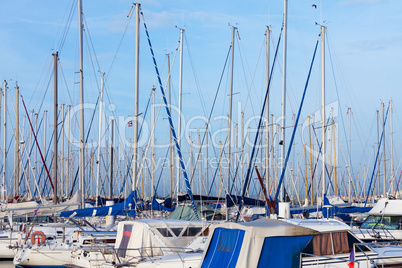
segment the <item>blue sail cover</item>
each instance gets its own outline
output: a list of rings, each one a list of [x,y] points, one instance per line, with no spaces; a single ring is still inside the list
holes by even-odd
[[[151,204],[152,210],[161,211],[173,212],[175,209],[176,208],[172,208],[168,207],[170,202],[170,207],[171,205],[171,198],[168,199],[161,203],[160,203],[154,198],[153,197],[152,206]]]
[[[70,211],[65,211],[61,212],[60,217],[84,217],[101,216],[116,215],[120,215],[124,216],[127,215],[131,217],[135,217],[135,212],[136,202],[137,198],[136,191],[133,191],[127,198],[124,202],[115,205],[109,206],[89,208],[72,210]]]
[[[361,213],[366,213],[370,211],[372,207],[356,207],[352,206],[346,207],[339,207],[336,205],[331,205],[328,199],[324,194],[324,206],[327,206],[322,209],[323,217],[326,218],[331,217],[335,215],[339,216],[339,214]]]

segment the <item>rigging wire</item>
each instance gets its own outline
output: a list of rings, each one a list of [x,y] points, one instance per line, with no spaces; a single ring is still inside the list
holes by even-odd
[[[242,194],[242,197],[244,197],[246,192],[247,186],[249,182],[250,176],[250,170],[252,169],[251,164],[252,160],[254,156],[256,143],[257,143],[259,134],[259,129],[261,125],[262,121],[262,116],[264,111],[268,93],[269,93],[270,85],[274,68],[271,69],[271,74],[269,77],[268,83],[266,91],[266,95],[264,99],[260,118],[256,134],[256,139],[255,137],[253,149],[251,154],[250,159],[249,165],[247,170],[247,174],[244,182]],[[279,38],[275,53],[273,64],[274,67],[275,63],[277,56],[278,51],[281,38]],[[237,221],[240,215],[240,213],[238,213],[236,217],[236,221]],[[241,205],[240,203],[239,210],[241,210],[242,203]]]
[[[311,72],[313,65],[319,41],[320,40],[317,40],[313,56],[308,75],[303,94],[301,102],[299,108],[295,123],[295,127],[294,127],[291,139],[289,144],[292,145],[300,116],[301,111],[303,104],[310,77]],[[276,199],[277,201],[280,190],[282,182],[283,181],[287,165],[292,146],[289,146],[287,154],[285,160],[282,170],[282,171],[275,196],[275,201]],[[325,160],[325,156],[323,156],[323,161]]]

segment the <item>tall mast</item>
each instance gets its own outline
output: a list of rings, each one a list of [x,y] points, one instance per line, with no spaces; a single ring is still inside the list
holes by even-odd
[[[3,169],[2,188],[2,193],[1,197],[3,202],[5,203],[6,199],[5,188],[6,166],[6,139],[7,135],[6,134],[7,118],[6,114],[7,110],[7,83],[5,79],[4,81],[4,89],[3,87],[4,95],[3,115],[4,119],[2,120],[4,121],[3,130]]]
[[[332,121],[332,136],[333,148],[334,170],[334,192],[335,196],[338,196],[338,192],[337,175],[337,158],[336,154],[335,137],[335,123],[333,119]]]
[[[286,143],[285,143],[286,111],[286,81],[287,59],[287,18],[288,0],[284,0],[284,8],[283,31],[283,66],[282,89],[282,100],[281,107],[282,105],[281,132],[281,158],[281,168],[284,164],[282,163],[285,159],[285,147]],[[285,196],[284,195],[285,183],[282,183],[280,194],[280,201],[284,201]]]
[[[135,32],[135,97],[134,104],[135,102],[134,115],[134,143],[133,162],[132,166],[133,174],[133,178],[132,189],[133,191],[137,189],[137,165],[138,159],[137,161],[138,151],[138,118],[139,112],[138,114],[139,108],[138,109],[139,101],[139,37],[140,39],[139,32],[139,20],[140,20],[139,16],[140,4],[135,2],[136,11]]]
[[[268,91],[266,102],[266,114],[265,135],[265,182],[265,186],[267,190],[267,195],[268,197],[269,185],[269,114],[269,93]],[[269,43],[270,39],[270,31],[269,27],[267,27],[266,32],[266,90],[268,90],[269,79],[269,75],[270,67],[269,69],[270,57],[270,47]]]
[[[69,192],[70,180],[69,175],[70,177],[70,143],[69,141],[67,144],[67,150],[66,169],[66,187],[67,197],[69,197]],[[71,105],[68,105],[67,108],[68,113],[68,118],[67,123],[68,121],[68,128],[67,126],[68,132],[68,140],[70,141],[70,132],[71,116],[70,111],[71,113]]]
[[[272,124],[271,128],[271,147],[270,145],[271,152],[270,156],[272,168],[272,188],[275,192],[276,190],[275,168],[276,166],[274,162],[275,161],[274,156],[274,149],[275,149],[273,141],[274,141],[274,129],[276,129],[276,125],[273,124],[274,122],[274,116],[275,115],[271,114],[271,120]],[[268,192],[269,195],[269,190],[267,190]]]
[[[305,191],[305,200],[309,201],[308,200],[308,179],[307,162],[307,157],[306,148],[306,144],[304,144],[304,152],[305,168],[305,186],[306,184]],[[312,205],[311,203],[310,205]]]
[[[57,121],[58,101],[58,77],[57,68],[58,52],[52,54],[54,58],[54,123],[54,158],[53,162],[54,174],[54,194],[53,203],[57,205],[57,195],[58,187],[57,180],[58,182],[57,174],[57,170],[58,164],[57,159],[58,150],[57,146],[58,140]]]
[[[325,166],[326,148],[325,127],[326,116],[325,113],[325,26],[321,26],[321,30],[322,58],[322,110],[322,198],[324,198],[325,193],[326,189]],[[323,199],[322,200],[323,203]]]
[[[243,176],[244,158],[245,160],[244,153],[244,113],[245,112],[241,111],[240,132],[241,132],[240,138],[241,136],[240,150],[241,154],[240,155],[240,177],[241,185],[243,185]]]
[[[46,133],[47,135],[47,115],[48,111],[46,110],[45,109],[43,114],[44,130],[44,137],[43,141],[44,145],[43,145],[44,150],[42,151],[46,152],[47,148]]]
[[[16,121],[15,140],[15,149],[16,147],[15,154],[15,159],[16,157],[15,166],[16,186],[16,196],[19,196],[19,179],[20,175],[19,166],[19,123],[19,88],[17,84],[16,86]]]
[[[348,168],[349,175],[348,192],[348,201],[349,203],[352,202],[351,194],[352,180],[351,163],[351,109],[349,106],[348,110],[349,122],[349,151]]]
[[[113,198],[113,170],[114,152],[114,118],[112,118],[110,123],[111,125],[111,132],[110,151],[110,172],[109,189],[109,200],[112,200]]]
[[[6,82],[4,79],[4,84],[3,84],[4,86],[2,90],[0,87],[0,114],[1,112],[1,98],[3,94],[3,90],[5,93],[6,89],[7,85],[6,86]],[[4,201],[3,196],[3,192],[4,194],[3,190],[5,189],[4,186],[5,185],[3,182],[1,187],[0,185],[0,195],[1,201]],[[4,149],[3,151],[3,155],[5,155],[6,151]],[[3,170],[5,170],[5,166],[3,166]],[[4,137],[5,135],[5,130],[4,132]],[[5,117],[4,115],[4,119],[5,121]],[[1,115],[0,118],[1,120]],[[29,176],[29,171],[28,174]],[[29,178],[28,179],[29,181]]]
[[[394,185],[394,180],[393,163],[393,133],[392,116],[393,111],[392,108],[392,100],[389,101],[390,111],[390,149],[391,158],[390,163],[390,173],[391,171],[390,178],[390,194],[394,193],[393,192]]]
[[[60,177],[61,185],[61,189],[60,193],[63,197],[66,190],[65,186],[64,165],[64,131],[65,113],[65,104],[61,104],[62,122],[63,122],[61,126],[61,156],[60,167],[60,171],[61,179]]]
[[[98,139],[98,146],[97,165],[97,170],[96,189],[96,206],[99,206],[98,201],[98,199],[100,195],[100,177],[101,157],[101,150],[102,146],[101,145],[102,125],[103,102],[103,98],[104,80],[104,74],[106,73],[101,73],[101,83],[99,109],[99,120]]]
[[[178,118],[178,123],[177,142],[179,147],[181,147],[181,126],[182,106],[182,86],[183,66],[183,37],[184,29],[180,29],[180,50],[179,71],[179,102],[178,107],[179,111]],[[180,165],[177,165],[177,177],[176,186],[177,202],[178,204],[178,199],[180,183],[180,176],[181,174],[180,169]],[[177,156],[177,161],[179,164],[179,156]]]
[[[206,186],[206,193],[204,194],[209,195],[208,186],[209,188],[209,166],[208,149],[208,145],[209,147],[208,140],[208,123],[206,123],[206,177],[205,179],[207,188]]]
[[[377,178],[378,184],[377,189],[377,193],[379,196],[380,188],[380,161],[378,157],[377,159],[377,163],[376,163],[378,167],[377,174]],[[377,150],[379,150],[379,110],[376,110],[377,129]]]
[[[382,103],[382,119],[383,135],[382,133],[383,139],[382,143],[383,145],[383,162],[384,166],[383,177],[383,196],[386,197],[386,159],[385,134],[385,107],[383,101]]]
[[[82,4],[82,0],[78,0],[78,8],[79,30],[79,58],[80,72],[79,70],[80,76],[80,118],[79,122],[80,126],[79,135],[79,185],[78,190],[81,202],[81,208],[85,208],[84,173],[84,151],[85,147],[84,138],[84,98],[83,63],[83,26],[82,15],[83,11]]]
[[[38,154],[37,146],[35,147],[34,164],[35,173],[35,178],[38,178],[38,174],[37,169],[38,171],[37,162],[37,152]],[[37,138],[38,136],[38,113],[36,113],[34,114],[35,124],[35,134]]]
[[[155,92],[156,88],[154,86],[152,89],[152,100],[151,119],[152,128],[151,139],[151,198],[155,197],[155,149]]]
[[[228,126],[228,161],[227,166],[228,164],[227,173],[227,189],[229,195],[230,193],[230,186],[231,177],[230,179],[231,148],[231,139],[232,117],[232,106],[233,86],[233,82],[234,60],[234,42],[236,27],[232,26],[232,31],[231,52],[231,60],[230,81],[230,86],[229,105]],[[226,207],[226,221],[229,221],[229,209],[230,208]]]
[[[310,153],[309,151],[310,159],[310,204],[313,205],[314,203],[314,195],[313,178],[313,162],[312,158],[313,154],[312,153],[313,151],[311,141],[311,127],[312,127],[310,123],[310,116],[308,116],[309,138],[309,145]]]
[[[200,149],[197,155],[196,165],[197,171],[198,189],[199,196],[200,195],[202,195],[202,161],[201,154],[202,156],[201,149]],[[197,146],[196,148],[201,145],[200,138],[200,132],[198,128],[197,131]]]
[[[169,132],[170,156],[170,196],[173,200],[174,190],[174,143],[172,135],[172,131],[171,128]],[[167,55],[168,75],[168,89],[169,107],[169,111],[171,115],[171,75],[170,62],[170,58],[169,54],[165,54]]]
[[[223,183],[222,172],[222,166],[223,165],[219,164],[219,185],[218,183],[219,187],[219,194],[221,194],[221,187]],[[221,162],[222,158],[222,143],[223,142],[219,141],[219,163],[223,163]]]

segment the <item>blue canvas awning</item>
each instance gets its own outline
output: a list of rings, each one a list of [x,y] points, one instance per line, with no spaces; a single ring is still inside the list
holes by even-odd
[[[98,216],[119,215],[123,215],[123,216],[127,215],[131,217],[135,217],[135,212],[136,202],[137,198],[136,191],[133,191],[127,198],[124,202],[114,205],[110,206],[98,207],[91,208],[79,209],[68,211],[61,212],[60,217],[89,217]]]

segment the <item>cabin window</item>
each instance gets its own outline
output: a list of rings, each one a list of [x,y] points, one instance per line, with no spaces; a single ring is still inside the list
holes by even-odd
[[[176,237],[178,237],[182,231],[184,229],[182,228],[171,228],[172,231]]]
[[[203,227],[188,227],[186,231],[184,232],[182,236],[195,236],[199,233],[201,232],[202,228]]]
[[[160,233],[162,236],[167,237],[173,237],[173,236],[169,231],[167,228],[156,228]]]

